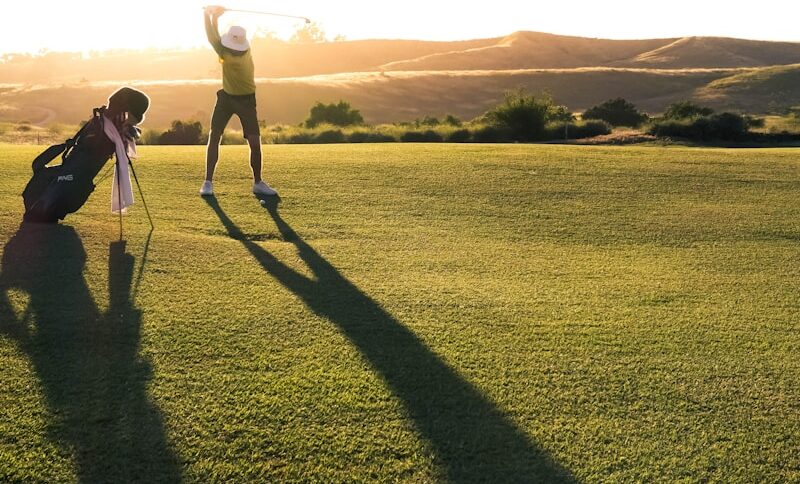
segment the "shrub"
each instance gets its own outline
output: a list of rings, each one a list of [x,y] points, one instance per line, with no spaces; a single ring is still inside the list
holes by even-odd
[[[28,121],[22,121],[16,126],[16,130],[19,132],[28,132],[32,131],[32,127]]]
[[[287,143],[292,144],[311,144],[314,142],[314,138],[313,134],[306,132],[303,132],[291,135],[286,141]]]
[[[355,131],[348,136],[347,141],[351,143],[375,143],[396,142],[395,138],[386,134],[366,131]]]
[[[565,122],[574,121],[575,117],[571,111],[565,106],[561,105],[551,105],[548,111],[548,121],[560,121]]]
[[[445,118],[443,122],[445,124],[456,127],[460,127],[462,125],[462,121],[458,118],[452,115],[448,114]]]
[[[155,145],[159,144],[159,140],[161,136],[161,132],[153,129],[144,129],[139,141],[140,144],[147,145]]]
[[[227,130],[222,134],[221,141],[221,145],[241,145],[248,144],[242,132],[238,131]],[[204,139],[203,144],[208,141],[207,136],[205,136]]]
[[[64,126],[57,124],[53,123],[55,124],[50,124],[47,128],[47,130],[50,135],[59,136],[65,131]],[[68,131],[72,131],[71,127]]]
[[[194,145],[203,144],[203,129],[200,122],[185,122],[176,120],[171,123],[171,128],[160,135],[158,140],[158,144],[165,145]]]
[[[605,121],[613,126],[624,126],[637,127],[649,119],[647,114],[641,112],[631,103],[622,98],[610,100],[589,109],[582,116],[584,120],[588,120],[592,119]]]
[[[473,142],[480,143],[501,143],[514,141],[512,134],[509,129],[493,126],[485,126],[473,132]]]
[[[471,132],[467,129],[461,129],[454,131],[447,136],[446,141],[452,143],[465,143],[471,141],[472,137]]]
[[[522,90],[513,92],[506,93],[505,99],[503,103],[486,113],[485,118],[490,124],[509,132],[512,140],[519,141],[533,141],[543,139],[545,134],[545,125],[548,120],[548,116],[552,108],[552,101],[546,95],[538,99]]]
[[[748,139],[756,142],[773,145],[778,145],[788,143],[795,145],[800,141],[800,133],[793,133],[785,130],[767,133],[751,133]]]
[[[418,120],[416,124],[420,126],[437,126],[441,124],[441,123],[438,118],[430,116],[425,116],[422,120]]]
[[[744,115],[744,119],[748,128],[750,129],[755,128],[764,128],[766,123],[765,119],[756,117],[749,115]]]
[[[612,128],[606,121],[592,120],[581,122],[557,122],[549,123],[546,128],[547,136],[548,140],[567,139],[582,139],[611,134]],[[565,124],[567,125],[565,130]]]
[[[319,24],[315,22],[305,24],[301,27],[297,29],[290,39],[290,43],[301,44],[307,44],[322,43],[327,41],[326,34]]]
[[[320,133],[314,138],[314,142],[318,144],[331,144],[344,143],[346,140],[345,135],[339,130],[327,130]]]
[[[647,133],[660,137],[674,137],[702,141],[737,141],[746,139],[749,133],[747,121],[744,116],[732,113],[725,112],[718,114],[698,117],[690,120],[665,120],[653,123]]]
[[[744,138],[748,133],[748,124],[745,117],[737,114],[725,112],[708,117],[707,133],[708,139],[735,140]]]
[[[576,125],[576,130],[577,132],[575,138],[578,139],[582,138],[607,135],[612,132],[612,126],[605,121],[595,120],[590,120]]]
[[[432,130],[428,130],[423,132],[415,131],[408,131],[403,134],[400,138],[400,142],[416,142],[423,143],[438,142],[442,142],[443,140],[442,136],[436,132]]]
[[[664,119],[664,120],[655,121],[647,128],[647,133],[662,138],[670,138],[679,137],[689,138],[689,128],[690,122],[683,120]]]
[[[671,104],[667,109],[663,115],[664,119],[684,119],[705,116],[709,116],[714,113],[713,109],[700,106],[689,101],[684,101]]]
[[[352,109],[350,104],[340,100],[338,104],[330,104],[326,105],[318,101],[311,109],[309,118],[304,123],[305,127],[310,128],[314,128],[321,124],[325,123],[340,127],[356,125],[360,125],[364,122],[363,118],[358,110]]]

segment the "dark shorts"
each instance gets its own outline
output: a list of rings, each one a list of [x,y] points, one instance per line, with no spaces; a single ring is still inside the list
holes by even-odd
[[[255,94],[238,96],[230,95],[221,90],[217,92],[217,100],[212,117],[211,124],[211,130],[221,134],[234,114],[238,116],[242,124],[244,136],[256,135],[260,135],[260,130],[257,117],[256,100]]]

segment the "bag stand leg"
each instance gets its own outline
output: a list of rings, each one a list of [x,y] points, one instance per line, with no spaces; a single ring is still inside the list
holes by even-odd
[[[129,158],[128,162],[136,184],[138,188],[138,191],[144,207],[151,227],[151,232],[155,228],[148,208],[137,176],[134,167],[132,163]]]
[[[119,161],[120,160],[116,159],[116,165],[115,170],[116,174],[118,191],[118,201],[119,223],[119,241],[123,241],[123,216],[122,212],[121,187],[120,172],[119,165]]]

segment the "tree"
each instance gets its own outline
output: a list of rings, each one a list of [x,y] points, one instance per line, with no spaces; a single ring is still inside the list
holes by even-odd
[[[326,34],[319,24],[315,22],[311,22],[298,29],[290,38],[290,43],[301,44],[323,43],[327,41]]]
[[[649,119],[647,114],[640,112],[633,104],[622,98],[610,100],[589,109],[582,115],[583,119],[593,119],[606,121],[613,126],[624,126],[637,127]]]
[[[491,125],[509,131],[512,138],[517,141],[533,141],[543,139],[545,132],[545,126],[548,121],[553,105],[552,99],[546,94],[538,98],[529,94],[523,89],[507,92],[503,103],[486,113],[484,117]]]
[[[689,101],[675,102],[668,107],[663,116],[666,119],[684,119],[702,116],[710,116],[715,112],[710,108],[700,106]]]
[[[325,123],[337,126],[345,126],[360,125],[364,123],[363,118],[358,110],[352,109],[350,104],[342,100],[337,104],[332,103],[328,105],[318,102],[311,108],[309,117],[304,123],[307,128],[312,128]]]
[[[417,125],[426,126],[437,126],[441,123],[439,119],[435,117],[427,115],[422,119],[420,121],[419,118],[416,122]]]
[[[449,114],[445,116],[444,123],[444,124],[451,125],[449,126],[459,127],[462,125],[462,121],[454,115]]]
[[[176,120],[171,123],[171,128],[159,136],[158,143],[162,145],[195,145],[202,144],[202,126],[200,122],[185,122]]]
[[[551,105],[551,106],[548,112],[548,121],[570,122],[575,120],[575,116],[566,106],[560,105]]]

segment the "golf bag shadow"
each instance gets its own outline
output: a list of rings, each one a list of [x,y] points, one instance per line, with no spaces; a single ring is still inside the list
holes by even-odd
[[[22,194],[25,210],[23,221],[41,223],[55,223],[78,210],[84,205],[95,188],[94,179],[115,152],[115,144],[104,134],[103,121],[104,107],[94,109],[92,118],[70,139],[61,144],[51,146],[38,156],[32,163],[33,174]],[[48,167],[47,165],[61,154],[62,164]]]

